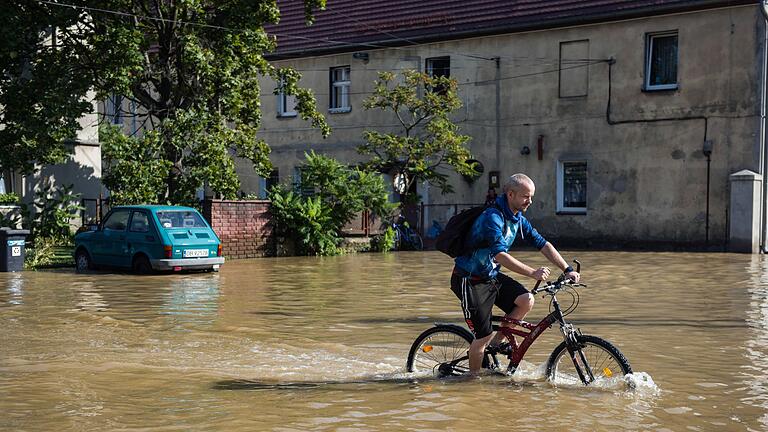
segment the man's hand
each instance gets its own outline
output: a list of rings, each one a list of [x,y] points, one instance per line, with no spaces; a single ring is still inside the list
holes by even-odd
[[[536,280],[545,280],[549,277],[550,273],[550,269],[547,267],[540,267],[531,274],[531,277]]]
[[[580,279],[580,275],[579,273],[575,271],[571,271],[566,274],[566,278],[571,280],[576,283],[578,283]]]

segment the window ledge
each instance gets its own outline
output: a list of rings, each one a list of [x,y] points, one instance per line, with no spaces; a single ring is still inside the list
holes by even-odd
[[[329,113],[334,114],[347,113],[352,111],[351,107],[344,107],[340,108],[331,108],[329,109]]]
[[[556,211],[556,215],[586,215],[587,213],[586,209],[582,210],[578,210],[574,209],[575,210],[560,210]]]
[[[679,84],[673,84],[675,85],[652,86],[643,86],[641,90],[646,93],[667,92],[674,92],[679,90]]]
[[[293,118],[297,117],[297,113],[295,112],[288,112],[284,113],[279,113],[277,114],[277,118]]]

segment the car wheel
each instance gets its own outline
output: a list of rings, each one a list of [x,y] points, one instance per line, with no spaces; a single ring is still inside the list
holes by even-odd
[[[143,255],[139,255],[134,259],[132,268],[135,273],[144,275],[151,274],[153,270],[149,261],[147,257]]]
[[[78,250],[75,256],[76,272],[83,273],[94,268],[90,257],[88,253],[84,250]]]

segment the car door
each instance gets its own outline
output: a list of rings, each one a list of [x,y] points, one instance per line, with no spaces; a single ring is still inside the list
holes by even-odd
[[[131,259],[138,251],[146,254],[149,259],[153,259],[161,257],[163,251],[148,212],[141,210],[134,210],[131,217],[129,229],[126,235],[126,239],[128,254]]]
[[[129,267],[131,258],[128,252],[126,237],[131,209],[115,209],[110,214],[104,223],[102,240],[103,250],[101,253],[102,262],[96,263],[112,266]]]

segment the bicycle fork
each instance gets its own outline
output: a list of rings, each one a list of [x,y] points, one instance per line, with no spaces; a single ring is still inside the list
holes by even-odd
[[[579,342],[577,337],[581,334],[579,330],[574,328],[572,324],[564,323],[561,327],[561,332],[566,343],[566,347],[572,362],[580,380],[586,385],[590,384],[591,382],[595,381],[595,377],[583,351],[583,347]]]

